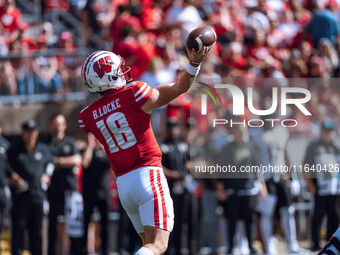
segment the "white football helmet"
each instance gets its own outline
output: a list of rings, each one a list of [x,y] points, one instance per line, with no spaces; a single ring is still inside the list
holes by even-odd
[[[123,86],[128,82],[132,80],[132,77],[130,73],[130,67],[124,69],[125,60],[118,55],[108,51],[96,51],[91,54],[86,60],[82,66],[81,75],[82,80],[90,92],[100,92],[105,91],[111,89],[117,89]]]

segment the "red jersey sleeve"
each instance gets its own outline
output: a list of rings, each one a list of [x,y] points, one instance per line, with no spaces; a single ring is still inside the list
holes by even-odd
[[[85,119],[83,115],[83,112],[87,107],[81,111],[78,117],[78,123],[79,127],[85,132],[88,133],[90,131],[86,125],[85,126],[85,122],[84,118]]]
[[[148,100],[151,96],[152,92],[152,89],[148,84],[141,81],[136,81],[138,82],[133,82],[133,83],[131,87],[134,95],[134,99],[138,106],[141,106],[148,101]]]
[[[14,18],[13,23],[14,29],[12,30],[17,29],[20,27],[22,16],[21,18],[21,13],[19,9],[16,8],[14,9],[12,14]]]

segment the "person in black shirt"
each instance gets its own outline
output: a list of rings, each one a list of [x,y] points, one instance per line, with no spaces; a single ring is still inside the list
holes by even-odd
[[[0,146],[1,146],[7,150],[10,146],[10,144],[8,140],[2,136],[2,125],[0,122]]]
[[[8,186],[6,177],[8,177],[12,171],[11,172],[10,167],[8,163],[7,156],[6,152],[10,145],[8,141],[1,135],[2,133],[1,122],[0,125],[0,237],[1,235],[3,225],[7,202],[6,188],[7,184]]]
[[[19,180],[16,185],[12,186],[12,196],[13,200],[12,213],[12,254],[17,255],[22,254],[24,242],[24,231],[27,226],[28,229],[31,255],[42,255],[42,228],[43,206],[43,201],[45,196],[45,192],[50,181],[50,176],[54,168],[52,162],[53,159],[47,146],[38,141],[38,132],[36,122],[31,120],[23,124],[22,128],[23,130],[20,142],[10,147],[7,152],[8,160],[14,172],[19,176]]]
[[[65,197],[65,191],[72,191],[76,190],[76,177],[74,172],[77,166],[81,166],[81,157],[76,147],[74,139],[66,136],[65,134],[67,126],[65,117],[60,114],[55,114],[50,121],[50,132],[51,136],[48,140],[47,143],[54,157],[53,161],[55,165],[55,170],[51,180],[51,184],[48,190],[48,198],[50,205],[49,221],[48,254],[51,255],[56,255],[57,226],[57,219],[59,215],[64,215]],[[66,233],[61,234],[65,237]],[[57,237],[62,238],[62,236]]]
[[[320,137],[319,139],[309,144],[304,160],[305,167],[311,169],[317,165],[328,168],[330,171],[313,171],[311,170],[305,173],[308,191],[314,196],[314,206],[312,210],[312,251],[318,251],[321,249],[319,245],[322,219],[326,211],[327,217],[327,233],[326,238],[330,239],[333,233],[337,228],[339,224],[339,216],[336,210],[336,205],[340,202],[339,199],[340,192],[339,187],[340,186],[338,177],[332,175],[332,171],[328,166],[339,164],[339,157],[340,151],[333,142],[334,132],[334,125],[331,120],[327,120],[321,124]]]
[[[104,150],[102,146],[92,133],[88,133],[88,145],[82,156],[83,176],[82,174],[83,188],[84,216],[84,228],[83,247],[86,252],[87,248],[88,232],[88,227],[91,220],[92,213],[95,206],[98,208],[101,218],[101,250],[103,255],[108,255],[108,218],[111,194],[108,175],[111,167]]]
[[[169,248],[166,254],[180,254],[180,249],[182,248],[183,224],[188,223],[187,241],[193,242],[192,237],[191,229],[192,231],[191,218],[191,207],[192,195],[185,188],[184,184],[185,176],[189,175],[185,165],[189,162],[189,146],[181,137],[181,128],[177,119],[170,118],[166,123],[167,131],[167,136],[164,143],[160,144],[160,148],[162,152],[162,162],[164,173],[167,178],[169,187],[174,205],[175,218],[174,229],[169,241]],[[190,242],[188,243],[189,249],[191,248]]]
[[[228,143],[220,153],[217,161],[220,166],[228,166],[229,164],[236,167],[237,173],[228,173],[219,180],[217,185],[218,199],[221,203],[224,209],[225,216],[228,220],[228,227],[229,249],[228,254],[231,254],[234,247],[234,240],[236,229],[236,223],[239,219],[244,221],[246,237],[247,237],[250,251],[251,254],[255,253],[251,245],[252,241],[251,233],[251,229],[253,222],[253,210],[254,196],[260,191],[256,183],[256,174],[251,172],[247,173],[240,173],[241,167],[257,165],[257,160],[253,151],[253,147],[249,140],[248,130],[244,127],[240,125],[235,125],[229,130],[234,139],[232,142]]]

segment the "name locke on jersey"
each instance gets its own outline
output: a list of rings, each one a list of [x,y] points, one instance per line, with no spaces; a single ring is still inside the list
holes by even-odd
[[[98,108],[97,110],[93,110],[93,116],[95,120],[100,117],[101,117],[106,114],[111,112],[121,107],[120,102],[119,104],[119,99],[116,99],[106,105],[103,106]]]
[[[97,110],[93,110],[93,116],[95,120],[100,117],[104,116],[104,115],[113,111],[121,107],[119,100],[121,99],[116,99],[106,105],[103,106],[98,108]],[[147,84],[144,84],[134,95],[135,99],[136,97],[136,102],[137,102],[142,98],[149,92],[150,88]],[[128,85],[128,86],[135,85],[136,82],[133,82]]]

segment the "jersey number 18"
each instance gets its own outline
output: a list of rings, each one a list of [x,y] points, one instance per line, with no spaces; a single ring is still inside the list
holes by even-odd
[[[102,120],[95,123],[103,135],[109,147],[111,153],[119,152],[119,149],[126,149],[136,144],[136,138],[133,133],[126,119],[124,114],[120,112],[116,112],[107,117],[106,121]],[[116,144],[108,129],[109,128],[113,135],[116,141]]]

